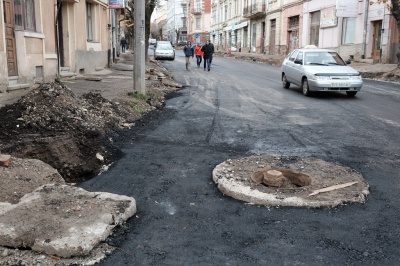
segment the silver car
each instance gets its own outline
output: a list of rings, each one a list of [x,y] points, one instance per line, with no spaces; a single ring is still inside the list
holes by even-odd
[[[282,72],[282,79],[283,87],[287,89],[289,88],[291,83],[302,88],[302,91],[305,96],[309,96],[312,91],[324,91],[322,92],[337,91],[346,92],[349,97],[354,97],[361,88],[363,83],[360,73],[351,67],[346,65],[351,62],[346,62],[340,57],[338,53],[332,50],[322,49],[310,49],[304,48],[302,49],[297,49],[292,52],[285,58],[281,68]]]
[[[159,59],[165,59],[174,60],[175,58],[175,50],[169,41],[157,41],[156,46],[154,52],[154,59],[158,60]]]

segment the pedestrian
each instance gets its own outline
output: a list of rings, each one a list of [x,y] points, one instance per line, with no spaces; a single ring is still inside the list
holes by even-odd
[[[191,41],[187,41],[187,44],[185,45],[183,50],[186,58],[186,69],[189,70],[190,64],[190,57],[194,58],[194,50],[192,46]]]
[[[201,50],[202,48],[201,43],[197,43],[196,47],[194,48],[194,52],[196,56],[197,66],[200,67],[202,60],[202,58],[204,54]]]
[[[122,53],[125,53],[126,48],[127,44],[127,42],[125,38],[123,36],[120,42],[121,47],[122,51]]]
[[[206,70],[206,66],[209,72],[210,71],[211,65],[211,61],[212,55],[214,51],[214,47],[211,45],[209,40],[207,40],[205,45],[203,46],[201,50],[204,54],[203,56],[204,62],[204,71]]]
[[[210,44],[212,47],[212,53],[210,57],[210,64],[211,64],[213,59],[214,47],[213,43],[210,42]]]

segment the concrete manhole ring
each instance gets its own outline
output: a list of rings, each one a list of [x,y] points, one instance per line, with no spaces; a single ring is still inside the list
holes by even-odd
[[[365,202],[366,197],[369,193],[369,186],[364,180],[361,174],[351,168],[312,157],[303,157],[272,155],[260,155],[234,159],[230,159],[216,166],[213,171],[213,179],[222,193],[237,199],[254,204],[272,206],[320,207],[332,207],[343,204],[356,202],[361,203]]]

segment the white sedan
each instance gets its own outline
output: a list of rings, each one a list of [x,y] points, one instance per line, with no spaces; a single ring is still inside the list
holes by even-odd
[[[321,92],[337,91],[346,92],[349,97],[355,96],[361,89],[363,82],[360,73],[348,65],[349,61],[345,62],[339,55],[338,53],[332,50],[322,49],[310,49],[305,48],[301,49],[297,49],[290,53],[285,59],[281,67],[282,73],[281,77],[284,88],[289,88],[291,83],[302,88],[302,91],[305,96],[309,96],[312,91],[323,91]]]

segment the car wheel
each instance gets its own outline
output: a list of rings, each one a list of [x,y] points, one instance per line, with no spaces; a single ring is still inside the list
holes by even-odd
[[[310,96],[310,92],[307,78],[304,78],[302,84],[302,91],[304,96]]]
[[[357,93],[357,91],[347,91],[346,93],[348,97],[354,97]]]
[[[285,74],[282,75],[282,80],[283,88],[288,89],[290,86],[290,82],[288,82]]]

